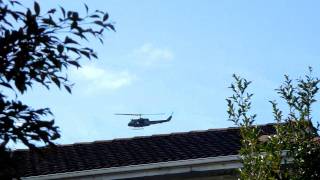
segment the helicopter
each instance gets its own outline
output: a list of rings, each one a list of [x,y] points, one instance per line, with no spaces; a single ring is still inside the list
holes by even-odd
[[[114,115],[119,115],[132,116],[136,116],[140,117],[136,119],[131,119],[131,120],[128,124],[129,128],[130,127],[140,128],[148,126],[155,124],[163,123],[165,122],[169,122],[172,118],[173,113],[171,113],[171,114],[167,119],[163,120],[151,120],[147,118],[142,118],[143,115],[162,115],[165,113],[151,114],[131,114],[121,113],[117,113]]]

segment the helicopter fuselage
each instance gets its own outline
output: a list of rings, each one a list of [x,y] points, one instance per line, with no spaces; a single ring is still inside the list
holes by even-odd
[[[150,120],[147,118],[140,118],[138,119],[131,119],[131,120],[128,124],[128,126],[133,127],[140,127],[149,126],[150,124]]]
[[[151,121],[147,118],[145,118],[131,119],[131,120],[128,124],[128,126],[133,127],[143,127],[148,126],[153,124],[157,124],[161,123],[168,122],[171,120],[172,116],[171,114],[166,120],[155,120]]]

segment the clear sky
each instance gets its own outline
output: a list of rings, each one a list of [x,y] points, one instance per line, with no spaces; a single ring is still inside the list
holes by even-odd
[[[320,1],[291,1],[275,0],[271,1],[203,0],[91,0],[86,2],[90,9],[100,9],[108,12],[118,32],[106,32],[104,46],[94,41],[88,44],[98,52],[99,59],[92,62],[84,62],[83,68],[77,71],[73,69],[69,71],[72,79],[75,84],[72,95],[53,87],[50,91],[40,87],[35,87],[20,98],[36,108],[50,107],[55,115],[56,123],[60,128],[62,137],[57,143],[69,143],[168,133],[229,127],[234,124],[227,121],[226,104],[225,98],[232,94],[228,87],[232,81],[232,74],[235,73],[253,81],[251,89],[254,93],[253,112],[257,113],[257,124],[273,122],[269,100],[278,99],[277,95],[273,90],[281,84],[284,74],[289,74],[293,79],[306,74],[308,66],[314,67],[314,74],[320,76],[320,66]],[[126,125],[131,117],[115,116],[114,113],[170,113],[174,111],[172,122],[147,127],[141,130],[133,130]],[[84,5],[79,1],[50,1],[44,0],[40,2],[42,9],[46,9],[61,6],[71,10],[84,11]],[[316,105],[314,113],[315,118],[320,116],[319,105]],[[166,116],[156,116],[150,118],[166,118]],[[23,1],[32,6],[33,1]]]

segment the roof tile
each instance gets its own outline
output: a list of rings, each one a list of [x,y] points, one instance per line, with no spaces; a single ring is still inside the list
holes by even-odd
[[[19,171],[22,176],[31,176],[67,172],[94,169],[134,165],[152,163],[172,161],[220,156],[233,155],[238,154],[240,147],[239,128],[226,128],[224,129],[212,129],[204,131],[196,131],[181,133],[175,133],[164,135],[158,135],[130,138],[118,139],[110,141],[96,141],[89,143],[78,143],[70,145],[60,145],[55,148],[50,148],[46,147],[40,149],[43,155],[31,151],[21,150],[14,151],[14,155],[19,163]],[[272,128],[272,124],[261,126],[262,134],[269,134],[274,133],[274,129]]]

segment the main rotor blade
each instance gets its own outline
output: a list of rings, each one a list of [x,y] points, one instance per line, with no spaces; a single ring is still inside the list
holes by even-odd
[[[153,114],[140,114],[143,115],[165,115],[165,113],[155,113]]]
[[[116,113],[113,115],[122,115],[135,116],[149,115],[163,115],[166,113],[162,113],[148,114],[138,114],[124,113]]]
[[[122,115],[135,116],[141,116],[143,114],[132,114],[120,113],[116,113],[113,115]]]

